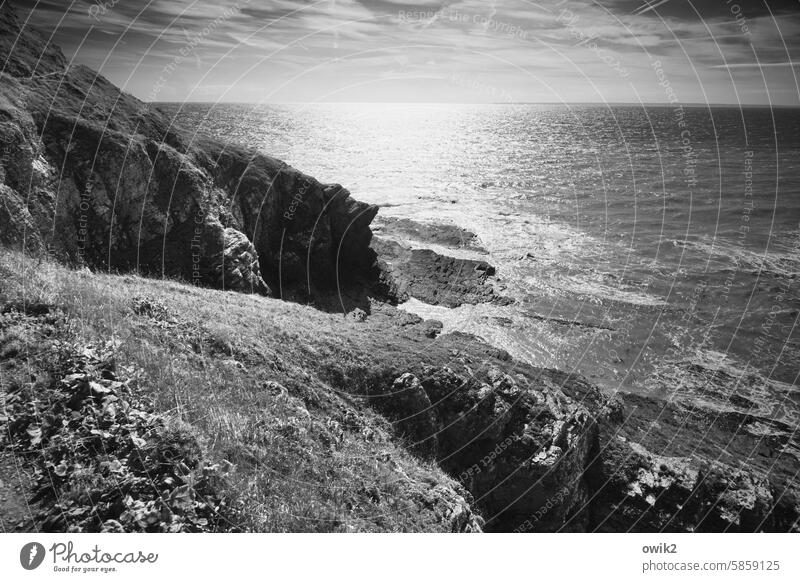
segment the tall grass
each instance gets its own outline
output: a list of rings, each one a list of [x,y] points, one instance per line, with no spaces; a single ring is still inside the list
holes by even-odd
[[[157,412],[194,428],[208,458],[230,466],[227,495],[243,510],[238,528],[255,531],[450,531],[455,508],[463,505],[463,490],[435,466],[420,462],[393,441],[390,423],[324,381],[319,371],[349,358],[357,358],[342,317],[274,299],[201,288],[174,281],[147,279],[131,275],[109,275],[69,269],[47,261],[33,260],[15,252],[1,250],[0,261],[0,306],[46,305],[63,312],[70,339],[77,346],[113,341],[116,361],[135,381],[136,390],[151,400]]]

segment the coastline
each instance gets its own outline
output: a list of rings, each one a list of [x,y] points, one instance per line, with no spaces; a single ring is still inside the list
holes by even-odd
[[[190,422],[215,401],[202,391],[254,393],[247,411],[230,408],[230,423],[259,426],[261,410],[277,410],[266,419],[273,423],[234,456],[238,461],[221,483],[236,476],[258,480],[266,442],[278,443],[299,456],[304,447],[314,450],[303,466],[320,489],[325,483],[351,491],[353,499],[326,498],[326,527],[336,531],[479,531],[797,531],[800,508],[791,472],[797,470],[798,437],[779,421],[769,426],[747,413],[747,403],[728,413],[726,426],[709,428],[706,409],[637,395],[607,396],[578,376],[531,366],[473,336],[441,332],[441,326],[395,308],[409,297],[446,307],[511,301],[495,286],[494,267],[483,260],[458,257],[415,246],[414,242],[477,250],[472,235],[408,221],[398,225],[404,243],[373,236],[371,225],[379,208],[357,201],[339,184],[325,184],[261,153],[187,132],[85,67],[71,67],[33,31],[21,31],[9,7],[2,6],[3,39],[20,38],[12,53],[7,43],[0,48],[6,62],[0,96],[3,142],[12,146],[1,167],[0,242],[13,249],[3,257],[3,365],[10,378],[29,362],[48,358],[55,346],[43,340],[78,323],[81,331],[67,336],[79,352],[107,333],[119,334],[109,321],[124,321],[123,347],[115,348],[121,366],[145,372],[143,387],[159,376],[143,356],[164,341],[181,356],[181,383],[191,377],[203,389],[184,395],[195,400],[178,419],[200,433],[196,445],[219,464],[242,435],[240,427],[228,427],[226,446],[207,446],[221,426]],[[3,448],[33,473],[51,470],[26,453],[36,440],[55,436],[18,411],[3,420],[13,437]],[[739,469],[762,446],[766,456],[794,459],[777,479],[766,462]],[[350,483],[332,458],[356,452],[348,469],[373,476],[374,483]],[[68,375],[43,367],[41,388],[52,390]],[[74,520],[93,532],[123,519],[120,511],[102,522]],[[256,495],[260,506],[278,505],[289,490]],[[33,521],[23,528],[61,530],[73,524],[59,520],[47,526]],[[143,297],[158,308],[138,313],[130,297]],[[200,370],[213,369],[222,385],[199,382]],[[319,462],[335,474],[333,483],[312,468]],[[388,454],[394,461],[377,470],[367,468]],[[145,330],[149,339],[135,350],[134,334]],[[276,528],[303,529],[301,520],[282,522]],[[152,414],[167,415],[170,406],[155,402]],[[132,519],[131,528],[163,527]],[[231,491],[231,504],[244,503],[240,491]],[[263,529],[275,513],[248,526]],[[398,510],[399,521],[375,518]],[[686,443],[669,439],[676,426]],[[70,270],[55,262],[95,271]],[[74,291],[85,303],[68,300]]]

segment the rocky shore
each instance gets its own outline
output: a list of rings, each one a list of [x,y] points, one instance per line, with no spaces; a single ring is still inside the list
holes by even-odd
[[[36,31],[22,26],[7,3],[0,8],[0,146],[0,242],[5,248],[0,266],[0,365],[3,369],[0,468],[19,464],[31,478],[11,488],[34,495],[45,475],[60,487],[35,496],[38,513],[21,520],[21,529],[163,531],[698,531],[797,531],[800,507],[797,495],[798,438],[786,423],[759,424],[742,409],[720,417],[703,408],[643,395],[606,395],[578,376],[531,366],[470,335],[441,332],[441,325],[395,309],[410,297],[451,308],[470,303],[509,303],[493,286],[494,268],[484,260],[449,256],[418,243],[479,251],[472,233],[406,221],[384,224],[379,237],[370,228],[379,208],[355,200],[340,184],[325,184],[262,153],[190,132],[85,67],[72,65]],[[68,441],[83,430],[100,430],[100,438],[129,438],[103,396],[132,402],[165,435],[171,421],[180,421],[192,458],[179,468],[161,467],[163,490],[154,497],[131,485],[129,497],[95,499],[80,492],[89,461],[64,449],[56,459],[35,454],[43,439]],[[83,423],[43,426],[31,412],[42,398],[39,391],[75,404],[74,413],[111,422],[96,429]],[[153,459],[164,442],[134,439],[97,471],[140,478],[137,458]],[[47,364],[67,341],[79,355],[112,332],[119,342],[104,361],[74,355],[61,367]],[[54,500],[68,491],[75,516],[52,520]],[[112,391],[89,393],[97,377],[115,383]],[[88,518],[83,508],[103,502],[103,519]],[[257,507],[258,517],[242,517],[243,506]],[[226,466],[206,476],[205,466]]]

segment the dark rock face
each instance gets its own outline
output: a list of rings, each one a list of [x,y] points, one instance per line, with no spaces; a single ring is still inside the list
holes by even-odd
[[[574,377],[561,383],[567,395],[592,409],[600,427],[599,451],[586,473],[591,492],[589,529],[593,531],[622,532],[629,531],[652,532],[656,531],[679,532],[703,531],[714,532],[800,531],[800,504],[797,492],[796,474],[800,467],[796,453],[796,437],[789,437],[785,426],[771,426],[740,415],[732,422],[730,416],[697,401],[677,396],[666,399],[640,394],[621,394],[609,399],[597,399],[597,392],[585,381]],[[707,383],[701,393],[708,399],[715,392]]]
[[[393,377],[389,371],[371,378],[365,391],[371,405],[393,420],[396,430],[408,448],[425,459],[433,460],[463,484],[472,495],[486,520],[486,529],[493,531],[579,531],[588,527],[590,514],[586,503],[590,494],[590,485],[586,478],[586,470],[592,462],[598,446],[598,425],[590,409],[566,396],[558,384],[564,379],[557,372],[548,370],[511,374],[496,366],[475,374],[455,363],[451,366],[428,366]],[[588,387],[599,403],[605,400],[595,388]]]
[[[355,201],[341,185],[326,185],[274,159],[209,140],[203,140],[200,144],[199,161],[202,166],[210,168],[214,186],[226,192],[222,212],[229,222],[240,227],[250,238],[258,251],[262,267],[270,283],[290,286],[294,284],[329,287],[344,283],[367,271],[374,264],[375,254],[368,248],[372,235],[369,224],[378,212],[378,207]]]
[[[677,457],[665,457],[654,455],[639,445],[617,436],[606,444],[598,477],[602,484],[594,509],[598,528],[604,531],[710,531],[754,532],[773,529],[772,511],[776,502],[766,477],[720,463]]]
[[[222,261],[219,265],[221,269],[220,276],[221,280],[219,284],[221,287],[245,292],[258,293],[267,295],[271,292],[261,277],[257,251],[253,245],[244,234],[232,228],[226,228],[224,232],[224,245]]]
[[[791,440],[781,440],[782,430],[759,423],[759,434],[748,434],[747,419],[740,418],[733,424],[728,416],[692,402],[690,406],[678,399],[666,401],[641,395],[624,395],[625,421],[620,423],[621,415],[601,420],[601,454],[587,473],[595,493],[592,505],[593,528],[603,531],[665,531],[676,532],[699,531],[719,532],[800,531],[800,507],[795,480],[798,463]],[[653,428],[653,419],[657,419],[658,429]]]
[[[572,520],[571,528],[578,530],[585,524],[583,501],[587,498],[588,490],[583,475],[597,443],[597,426],[586,408],[568,398],[544,376],[532,380],[520,375],[516,378],[495,369],[490,369],[485,381],[461,388],[462,382],[447,369],[434,371],[421,380],[434,401],[440,402],[460,388],[463,397],[446,399],[447,405],[437,406],[441,425],[438,435],[440,463],[445,469],[458,476],[473,495],[486,516],[488,528],[503,531],[517,528],[556,532]]]
[[[798,531],[800,508],[793,477],[798,468],[791,435],[778,425],[764,438],[765,423],[708,410],[691,403],[630,394],[608,397],[578,375],[528,366],[465,334],[449,333],[425,342],[426,323],[412,318],[391,337],[380,333],[386,321],[398,319],[387,308],[375,309],[357,340],[371,356],[357,372],[346,372],[333,384],[367,396],[366,402],[391,419],[399,438],[420,457],[436,461],[470,491],[490,531],[644,531]]]
[[[379,209],[356,201],[340,185],[325,185],[279,161],[241,147],[193,137],[157,111],[116,88],[86,67],[68,67],[63,55],[32,30],[22,28],[7,2],[0,7],[0,58],[5,64],[0,85],[0,144],[3,148],[0,169],[0,242],[40,252],[46,249],[59,260],[100,269],[133,270],[242,291],[266,293],[271,286],[302,286],[310,290],[344,284],[368,270],[374,262],[369,224]]]
[[[502,305],[512,303],[511,299],[496,294],[488,279],[495,274],[495,268],[486,262],[469,259],[461,259],[439,254],[429,249],[413,249],[391,240],[375,237],[372,242],[372,248],[378,256],[379,279],[381,283],[381,291],[395,302],[403,302],[411,296],[431,305],[442,305],[448,307],[457,307],[464,304],[491,303]]]

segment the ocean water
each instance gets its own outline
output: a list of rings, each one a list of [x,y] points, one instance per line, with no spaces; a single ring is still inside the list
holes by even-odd
[[[444,321],[445,329],[472,332],[532,363],[581,373],[608,390],[649,391],[667,396],[690,389],[696,393],[715,383],[714,393],[749,394],[764,416],[798,421],[800,352],[800,109],[689,107],[573,106],[522,104],[475,105],[411,104],[217,105],[162,105],[188,127],[258,148],[326,182],[342,183],[359,199],[381,205],[380,216],[456,224],[476,233],[488,255],[467,249],[439,251],[485,259],[497,267],[499,291],[517,299],[510,307],[483,305],[446,309],[411,300],[403,308]]]

